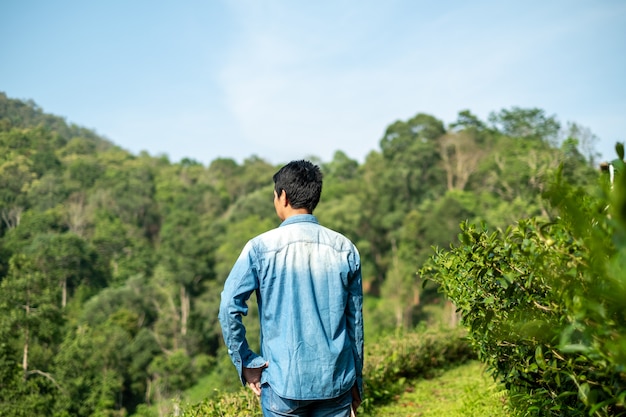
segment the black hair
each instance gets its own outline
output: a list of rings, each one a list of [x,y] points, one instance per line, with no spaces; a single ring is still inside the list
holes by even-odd
[[[322,173],[319,167],[308,161],[302,159],[297,161],[293,161],[282,167],[273,177],[276,192],[279,197],[284,189],[288,200],[291,206],[296,209],[305,208],[312,213],[320,199],[322,188]]]

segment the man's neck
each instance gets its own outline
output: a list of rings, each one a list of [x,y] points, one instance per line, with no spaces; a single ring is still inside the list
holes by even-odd
[[[312,214],[308,209],[304,208],[295,209],[290,206],[290,205],[285,208],[284,215],[285,216],[283,220],[285,220],[290,217],[297,215],[306,214]]]

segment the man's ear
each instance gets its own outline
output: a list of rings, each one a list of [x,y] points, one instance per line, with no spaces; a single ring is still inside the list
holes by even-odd
[[[286,192],[283,188],[281,191],[281,193],[279,196],[279,200],[282,206],[286,207],[289,205],[289,201],[287,197]]]

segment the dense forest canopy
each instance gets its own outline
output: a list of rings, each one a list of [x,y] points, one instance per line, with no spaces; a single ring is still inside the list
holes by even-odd
[[[27,416],[149,415],[150,406],[166,403],[206,377],[223,388],[237,385],[222,345],[217,316],[220,288],[246,240],[279,224],[271,202],[273,173],[280,167],[252,155],[241,164],[227,158],[214,159],[207,167],[189,158],[173,164],[166,156],[134,155],[87,129],[66,123],[62,118],[44,113],[35,103],[12,99],[0,92],[0,381],[0,415]],[[325,173],[322,199],[315,213],[323,224],[349,236],[361,251],[366,292],[366,326],[370,340],[383,333],[438,319],[432,307],[442,304],[435,290],[423,289],[417,270],[433,254],[433,247],[447,247],[457,239],[460,221],[483,223],[491,229],[503,228],[521,218],[537,216],[549,219],[552,214],[541,198],[546,176],[561,166],[564,180],[585,187],[597,174],[594,134],[572,122],[563,127],[556,117],[540,109],[511,108],[493,112],[486,122],[464,109],[449,126],[431,115],[419,113],[409,120],[392,122],[385,131],[378,150],[372,150],[361,164],[338,149],[331,161],[316,161]],[[252,319],[250,338],[256,338]]]

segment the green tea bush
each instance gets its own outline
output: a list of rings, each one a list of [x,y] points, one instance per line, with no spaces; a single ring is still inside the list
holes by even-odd
[[[405,389],[394,401],[376,408],[372,415],[388,417],[504,417],[510,417],[508,402],[508,392],[499,384],[495,382],[484,371],[484,364],[476,361],[470,361],[465,364],[459,365],[429,379],[416,380],[411,382],[411,386]]]
[[[197,404],[187,405],[179,415],[183,417],[263,417],[259,400],[251,390],[243,388],[237,392],[220,395],[215,399],[207,399]]]
[[[420,273],[440,285],[440,289],[453,301],[462,313],[462,321],[469,330],[469,338],[480,358],[510,391],[511,402],[522,416],[607,416],[626,415],[626,174],[623,150],[615,164],[617,171],[614,184],[602,177],[596,190],[591,192],[570,185],[558,174],[544,196],[560,214],[551,221],[532,219],[522,220],[506,230],[489,233],[486,227],[465,223],[461,225],[460,244],[447,250],[438,250]]]
[[[410,379],[431,377],[436,370],[455,364],[462,363],[477,356],[466,339],[466,332],[463,328],[450,329],[446,328],[436,329],[424,328],[415,332],[409,332],[383,340],[376,344],[367,346],[364,370],[364,400],[362,406],[366,412],[370,410],[372,406],[387,402],[403,389],[406,381]]]

